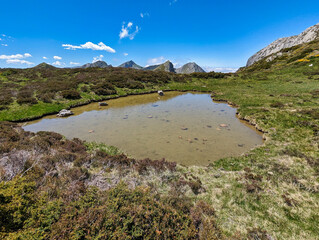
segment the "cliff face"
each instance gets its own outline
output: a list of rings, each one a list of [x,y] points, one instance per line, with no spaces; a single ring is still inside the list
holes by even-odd
[[[303,32],[301,34],[289,37],[284,38],[280,38],[261,50],[251,57],[249,58],[246,67],[250,66],[256,62],[264,58],[285,48],[289,48],[297,45],[313,41],[314,40],[319,38],[319,23],[307,29]]]

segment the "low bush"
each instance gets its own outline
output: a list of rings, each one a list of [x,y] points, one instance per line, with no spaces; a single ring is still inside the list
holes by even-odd
[[[80,99],[81,97],[79,92],[75,90],[65,90],[61,92],[61,95],[64,97],[62,98],[69,99]]]

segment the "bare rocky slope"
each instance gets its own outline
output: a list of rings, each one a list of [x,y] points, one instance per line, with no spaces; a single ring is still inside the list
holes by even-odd
[[[201,67],[194,62],[190,62],[192,63],[188,63],[177,69],[176,68],[176,73],[191,74],[189,73],[200,72],[205,72]]]
[[[266,57],[278,52],[283,49],[292,47],[301,44],[310,42],[315,40],[319,38],[319,23],[315,25],[311,27],[310,27],[303,32],[301,34],[289,37],[281,38],[275,41],[266,47],[264,48],[248,59],[246,67],[247,66],[248,67],[260,60],[266,58]],[[271,62],[274,59],[270,59]]]
[[[81,68],[88,68],[95,67],[104,68],[111,67],[111,65],[108,65],[106,62],[102,61],[97,61],[93,63],[88,63],[82,66]]]
[[[118,66],[118,67],[129,68],[137,69],[141,69],[144,68],[140,66],[135,63],[135,62],[131,60],[129,61],[124,63]]]
[[[166,62],[160,65],[156,68],[155,67],[154,71],[160,71],[171,72],[175,73],[175,69],[173,65],[170,61],[166,61]]]

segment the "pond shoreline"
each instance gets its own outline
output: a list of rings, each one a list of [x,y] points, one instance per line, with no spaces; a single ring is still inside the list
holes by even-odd
[[[263,134],[262,137],[264,141],[268,141],[270,139],[264,134],[269,133],[263,129],[255,123],[255,119],[251,119],[243,116],[242,117],[239,111],[238,113],[238,109],[240,106],[228,100],[222,99],[218,99],[214,98],[214,93],[213,91],[197,90],[184,90],[166,89],[161,90],[164,92],[170,92],[174,91],[179,92],[191,92],[208,93],[210,94],[213,101],[216,102],[225,103],[234,108],[236,108],[236,117],[240,120],[244,121],[246,124],[251,126],[259,132]],[[115,99],[132,96],[151,94],[157,93],[159,91],[157,90],[150,90],[152,91],[148,91],[137,93],[130,93],[122,95],[118,95],[110,96],[97,100],[92,99],[86,102],[71,105],[67,108],[66,109],[70,110],[73,108],[79,107],[91,104],[92,103],[110,100]],[[40,119],[47,116],[53,115],[59,113],[59,111],[53,111],[55,112],[51,112],[43,114],[39,116],[10,121],[8,122],[18,123],[22,124],[28,122]]]

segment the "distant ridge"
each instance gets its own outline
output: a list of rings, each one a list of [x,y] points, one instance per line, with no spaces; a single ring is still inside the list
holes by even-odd
[[[41,63],[36,66],[32,68],[36,69],[55,69],[57,68],[44,62]]]
[[[97,61],[93,63],[88,63],[83,65],[83,66],[80,67],[82,68],[91,68],[95,67],[102,68],[112,67],[113,66],[109,65],[104,61]]]
[[[151,65],[143,68],[143,70],[148,70],[152,71],[156,69],[156,68],[160,66],[160,64],[158,65]]]
[[[180,73],[187,74],[198,72],[205,72],[201,67],[194,62],[190,62],[192,63],[188,63],[177,69],[176,68],[176,73]]]
[[[144,68],[140,66],[135,63],[135,62],[131,60],[129,61],[128,61],[118,66],[118,67],[127,68],[140,69]]]
[[[175,73],[175,69],[173,65],[170,61],[166,61],[166,62],[160,65],[156,68],[155,67],[154,71],[160,71],[171,72]]]

